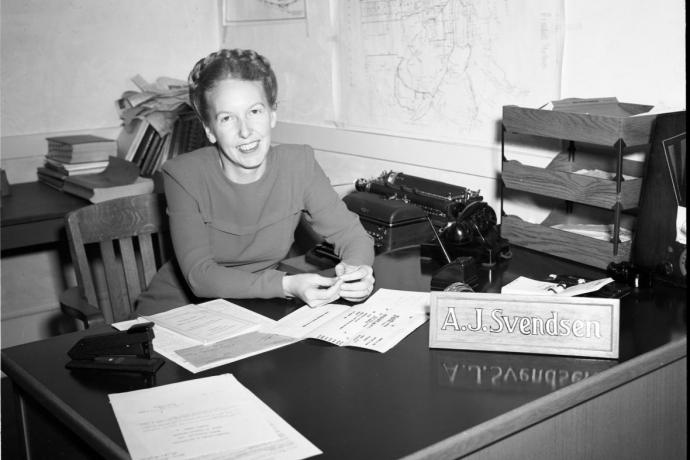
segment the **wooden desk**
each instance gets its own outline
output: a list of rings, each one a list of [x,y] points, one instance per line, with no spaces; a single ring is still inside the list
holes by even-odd
[[[322,451],[324,459],[459,458],[685,458],[687,449],[686,312],[685,290],[660,288],[624,298],[621,310],[621,357],[618,361],[566,357],[428,349],[428,323],[416,330],[385,355],[307,340],[195,375],[168,361],[155,376],[158,385],[229,372]],[[24,405],[45,410],[106,458],[130,458],[106,395],[145,387],[143,380],[107,375],[71,373],[64,368],[68,350],[79,338],[104,329],[69,334],[2,350],[2,370],[12,379]],[[576,264],[515,248],[515,258],[497,269],[482,272],[484,290],[493,292],[520,274],[535,277],[554,272],[593,277],[602,273]],[[377,287],[428,290],[432,265],[420,261],[418,248],[410,248],[377,257],[375,268]],[[271,318],[279,318],[300,306],[299,302],[276,299],[237,302]],[[31,419],[26,433],[31,444]]]
[[[41,182],[18,183],[11,186],[11,195],[2,197],[2,204],[0,208],[1,238],[0,247],[2,251],[33,246],[38,244],[55,243],[62,241],[66,241],[64,233],[64,216],[69,212],[89,204],[88,201],[70,194],[61,192]]]

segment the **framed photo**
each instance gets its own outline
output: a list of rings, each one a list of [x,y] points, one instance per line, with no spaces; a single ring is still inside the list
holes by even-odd
[[[294,20],[306,19],[306,5],[305,0],[223,0],[223,25],[252,22],[264,22]]]

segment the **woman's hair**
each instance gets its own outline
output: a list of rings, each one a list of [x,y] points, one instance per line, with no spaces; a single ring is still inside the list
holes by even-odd
[[[277,80],[268,60],[263,56],[253,50],[233,49],[222,49],[208,55],[197,62],[188,76],[190,102],[203,121],[207,121],[208,114],[205,94],[212,89],[220,81],[228,78],[249,81],[261,81],[268,103],[272,109],[276,109],[277,89]]]

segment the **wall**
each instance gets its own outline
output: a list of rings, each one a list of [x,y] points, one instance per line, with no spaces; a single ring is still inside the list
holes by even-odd
[[[149,0],[142,2],[134,0],[102,0],[95,2],[76,0],[40,1],[2,0],[2,56],[1,155],[10,183],[33,181],[45,147],[44,133],[59,133],[119,127],[120,123],[114,103],[124,91],[137,89],[130,79],[138,74],[151,83],[161,76],[185,79],[192,63],[201,56],[217,48],[219,40],[217,3],[205,0]]]
[[[338,122],[339,95],[336,80],[338,72],[336,0],[306,0],[308,20],[262,24],[234,24],[221,30],[219,3],[208,0],[103,0],[96,2],[69,0],[3,0],[1,5],[2,87],[0,160],[12,184],[35,180],[35,168],[41,164],[46,135],[80,131],[116,133],[120,124],[112,103],[123,91],[134,88],[129,78],[139,73],[149,82],[162,75],[185,79],[191,63],[217,46],[255,48],[270,58],[280,79],[279,124],[274,137],[275,141],[307,143],[315,147],[320,162],[339,191],[345,192],[357,178],[374,176],[385,170],[395,170],[480,189],[494,209],[500,208],[497,174],[500,169],[500,150],[497,137],[490,142],[423,137],[372,130],[343,128]],[[616,95],[623,101],[653,104],[659,109],[685,107],[685,8],[683,0],[663,0],[653,3],[641,0],[564,0],[563,60],[558,93],[539,96],[540,103],[555,97],[592,97]],[[2,259],[2,286],[3,346],[43,337],[53,332],[51,322],[56,316],[56,297],[70,277],[59,271],[65,255],[54,251],[41,251]],[[543,161],[538,152],[517,149],[515,158],[527,161]],[[506,43],[516,39],[508,33],[495,39]],[[31,312],[32,316],[19,320],[19,312]]]
[[[622,101],[654,105],[656,111],[684,110],[686,101],[685,44],[686,40],[685,11],[685,2],[681,0],[664,0],[657,2],[618,0],[568,0],[566,4],[566,16],[567,22],[563,69],[562,97],[583,97],[616,96]]]
[[[387,169],[438,179],[480,190],[486,199],[496,210],[501,208],[498,176],[500,169],[500,135],[497,130],[492,140],[478,142],[469,136],[452,141],[436,136],[409,136],[404,133],[344,126],[338,116],[339,98],[348,97],[348,93],[342,91],[339,70],[348,63],[339,52],[338,42],[347,36],[337,15],[343,11],[337,7],[347,0],[326,2],[307,0],[307,19],[302,21],[251,23],[229,23],[224,29],[222,46],[256,49],[271,60],[279,79],[279,118],[282,122],[273,138],[279,142],[308,143],[315,148],[325,170],[343,192],[359,177],[371,178]],[[531,106],[536,107],[555,98],[616,96],[622,101],[654,105],[657,111],[685,109],[685,43],[684,2],[680,0],[664,0],[653,5],[643,0],[626,1],[564,0],[563,24],[556,21],[554,28],[562,27],[562,61],[556,95],[547,86]],[[509,158],[536,165],[545,165],[554,156],[553,144],[546,150],[529,145],[510,146]],[[496,49],[503,47],[516,53],[525,52],[525,45],[514,44],[523,33],[516,18],[513,27],[498,33]],[[498,65],[487,70],[487,78],[494,77],[489,72],[511,71],[518,77],[520,72]],[[445,3],[429,0],[418,4],[431,9],[430,5]],[[496,101],[500,104],[514,104],[516,99]],[[544,53],[543,49],[529,49],[529,53]],[[496,111],[497,127],[500,120],[500,105]],[[374,2],[359,2],[374,9]],[[536,80],[540,70],[531,72]],[[397,2],[385,4],[393,9]],[[480,14],[474,10],[467,14]]]
[[[216,2],[205,0],[101,0],[97,2],[73,0],[2,0],[0,13],[1,47],[1,132],[0,160],[11,184],[36,180],[36,168],[41,165],[47,135],[87,132],[113,137],[118,136],[120,123],[113,103],[125,90],[137,89],[130,79],[138,74],[151,82],[161,76],[185,79],[192,64],[200,57],[217,48],[220,40],[218,6]],[[73,278],[64,264],[69,264],[69,254],[64,250],[41,249],[2,258],[2,347],[48,336],[74,326],[61,321],[57,296]]]

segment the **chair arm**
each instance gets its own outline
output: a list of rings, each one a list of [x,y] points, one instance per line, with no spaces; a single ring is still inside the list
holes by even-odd
[[[91,325],[102,324],[106,323],[101,311],[96,307],[90,304],[81,294],[77,286],[68,288],[68,289],[61,293],[59,300],[62,312],[68,316],[80,320],[84,323],[85,328],[89,328]]]

